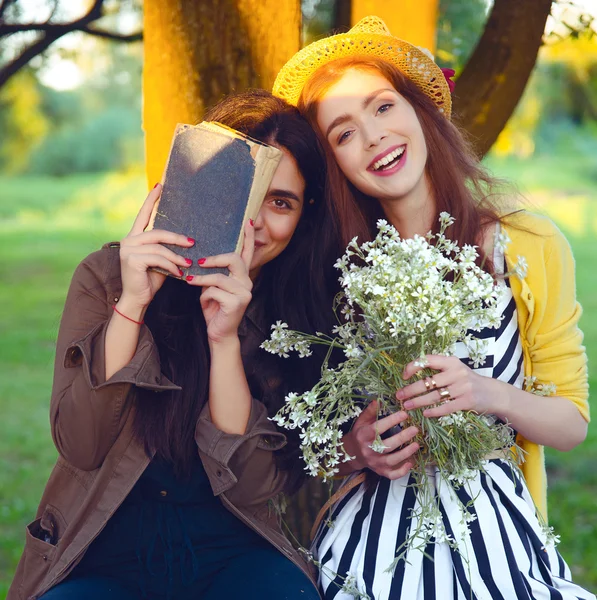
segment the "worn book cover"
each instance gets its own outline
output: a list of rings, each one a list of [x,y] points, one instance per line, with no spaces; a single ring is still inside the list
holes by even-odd
[[[234,130],[214,122],[203,122],[196,126],[180,124],[176,127],[162,182],[163,188],[159,203],[155,209],[149,228],[168,230],[195,238],[196,244],[190,248],[167,246],[176,253],[192,260],[194,265],[183,269],[184,276],[227,271],[222,269],[206,269],[196,264],[199,258],[232,252],[240,252],[243,244],[245,222],[256,218],[282,154],[280,150],[262,143]]]

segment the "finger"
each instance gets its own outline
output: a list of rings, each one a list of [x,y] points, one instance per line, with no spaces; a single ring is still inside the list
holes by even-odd
[[[379,419],[374,423],[374,430],[381,435],[392,428],[406,421],[409,417],[408,413],[404,411],[400,411]]]
[[[408,461],[401,464],[398,468],[390,470],[385,476],[387,478],[391,480],[396,480],[401,478],[407,475],[411,470],[414,466],[414,461]]]
[[[412,410],[420,408],[437,404],[441,402],[445,399],[450,399],[442,397],[442,390],[447,390],[447,388],[441,388],[419,397],[404,402],[404,408],[408,410]]]
[[[154,187],[149,193],[144,202],[134,222],[129,235],[136,235],[143,232],[148,225],[153,211],[153,209],[161,194],[162,189],[162,185],[158,183]]]
[[[398,448],[400,448],[409,442],[419,433],[419,428],[412,426],[390,437],[383,440],[384,444],[388,447],[387,453],[392,453]]]
[[[429,368],[433,370],[440,371],[444,370],[454,363],[454,361],[459,361],[459,359],[455,357],[440,355],[425,355],[426,363],[424,367],[419,364],[415,364],[421,359],[418,359],[407,364],[403,372],[403,379],[408,380],[424,368]]]
[[[461,410],[469,410],[470,408],[462,398],[458,398],[458,399],[445,402],[438,406],[423,411],[423,416],[430,418],[437,418],[451,414],[452,414]]]
[[[231,305],[234,301],[234,296],[216,287],[209,287],[202,292],[200,299],[200,303],[203,310],[206,309],[210,302],[214,301],[218,303],[222,309],[227,310],[231,308]]]
[[[182,277],[183,273],[178,266],[164,257],[158,254],[137,254],[130,257],[144,270],[157,267],[166,271],[178,278]]]
[[[129,262],[137,256],[141,255],[144,256],[151,254],[158,254],[169,260],[175,264],[184,267],[188,267],[192,265],[192,260],[182,257],[171,250],[159,244],[148,244],[141,246],[131,246],[121,247],[121,258]]]
[[[355,421],[354,428],[361,427],[366,425],[371,424],[377,421],[378,411],[378,404],[377,400],[372,400],[361,413]]]
[[[419,396],[434,389],[440,388],[448,385],[452,382],[454,378],[450,372],[440,372],[405,386],[396,392],[396,397],[398,401],[404,401],[414,397]]]
[[[195,242],[194,239],[181,234],[164,230],[155,229],[134,235],[132,233],[121,241],[121,245],[134,246],[138,246],[148,244],[166,244],[175,245],[187,248],[193,246]]]
[[[419,451],[420,445],[416,442],[412,442],[403,448],[386,456],[388,466],[393,469],[399,467],[402,463],[406,461]]]
[[[201,258],[198,262],[201,267],[208,268],[218,267],[221,268],[228,268],[231,276],[239,278],[248,276],[248,270],[243,260],[239,254],[233,253],[228,253],[214,256]]]
[[[243,247],[241,253],[241,257],[246,267],[247,271],[249,271],[251,266],[252,261],[254,252],[255,236],[254,221],[250,218],[245,225],[244,232],[244,240]]]
[[[202,275],[190,276],[187,279],[191,285],[206,288],[214,286],[231,294],[236,295],[244,299],[248,296],[250,301],[251,295],[251,291],[240,281],[222,274],[215,274],[211,275]]]

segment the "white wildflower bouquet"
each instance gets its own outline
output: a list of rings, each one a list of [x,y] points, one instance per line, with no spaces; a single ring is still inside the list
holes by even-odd
[[[302,394],[291,393],[286,398],[285,405],[273,419],[278,425],[290,429],[299,428],[303,455],[309,474],[327,479],[337,473],[339,462],[349,460],[342,445],[343,425],[358,416],[365,405],[373,398],[378,399],[379,417],[400,410],[395,391],[412,382],[401,379],[404,367],[415,359],[424,367],[426,354],[453,355],[457,341],[466,344],[472,362],[477,366],[483,364],[486,352],[484,341],[473,336],[484,327],[498,327],[500,323],[499,302],[506,283],[495,279],[476,264],[478,254],[474,246],[461,246],[445,237],[445,231],[455,221],[448,213],[441,213],[439,234],[402,239],[396,229],[383,220],[378,221],[379,232],[374,241],[358,245],[356,238],[351,241],[343,257],[337,261],[343,292],[336,300],[342,319],[329,337],[319,333],[314,336],[289,330],[286,324],[279,322],[272,326],[272,335],[261,346],[268,351],[285,357],[293,350],[304,356],[311,354],[311,344],[326,344],[329,349],[319,382],[310,390]],[[423,449],[414,456],[416,463],[412,472],[418,490],[419,506],[411,516],[414,520],[406,550],[414,546],[423,548],[430,539],[458,544],[442,529],[439,507],[427,481],[426,468],[433,462],[444,480],[456,489],[483,468],[483,460],[493,451],[512,446],[512,429],[490,417],[463,410],[437,419],[424,417],[422,408],[410,411],[407,426],[416,425],[420,432],[417,440]],[[333,348],[342,349],[346,360],[333,368],[328,365]],[[383,441],[378,434],[371,447],[383,453]],[[435,373],[424,368],[414,377],[420,379]],[[472,518],[463,505],[463,527]],[[516,463],[516,455],[504,451],[504,457]]]

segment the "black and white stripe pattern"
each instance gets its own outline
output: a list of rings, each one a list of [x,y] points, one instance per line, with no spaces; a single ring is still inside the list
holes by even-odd
[[[347,600],[358,596],[341,590],[345,577],[352,576],[359,592],[374,600],[596,600],[594,595],[571,582],[570,570],[553,545],[545,544],[545,535],[535,513],[533,501],[521,475],[500,458],[487,461],[485,471],[456,492],[438,473],[434,467],[428,467],[429,484],[438,497],[447,534],[460,530],[461,511],[454,499],[455,493],[476,517],[470,524],[459,554],[446,543],[429,543],[425,551],[411,550],[392,572],[388,570],[413,525],[410,515],[417,506],[417,495],[408,476],[393,481],[381,477],[376,483],[355,487],[333,507],[330,519],[322,522],[311,549],[320,564],[320,584],[326,600]],[[486,362],[475,370],[480,374],[499,379],[521,388],[523,381],[522,349],[519,337],[515,302],[508,287],[501,306],[504,317],[499,329],[486,329],[478,335],[489,339],[489,352]],[[457,350],[457,356],[467,363],[466,349],[462,343]],[[495,265],[504,264],[503,255],[494,257]]]

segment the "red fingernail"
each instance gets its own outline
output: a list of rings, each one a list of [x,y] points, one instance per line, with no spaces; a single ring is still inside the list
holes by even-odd
[[[197,259],[199,260],[197,261],[199,265],[201,265],[205,263],[206,259],[207,258],[199,258],[201,259]]]
[[[155,189],[159,184],[159,182],[155,184],[153,189]]]
[[[179,275],[181,278],[184,274],[182,270],[180,268],[179,270]]]
[[[188,258],[185,258],[185,261],[188,266],[191,266],[192,264],[192,260]]]
[[[249,219],[249,222],[251,226],[254,226],[254,222],[253,219]]]
[[[189,275],[186,277],[186,281],[191,282],[194,278],[194,276],[193,275]]]
[[[189,243],[194,244],[195,244],[195,239],[194,239],[190,237],[188,237],[187,240]]]

